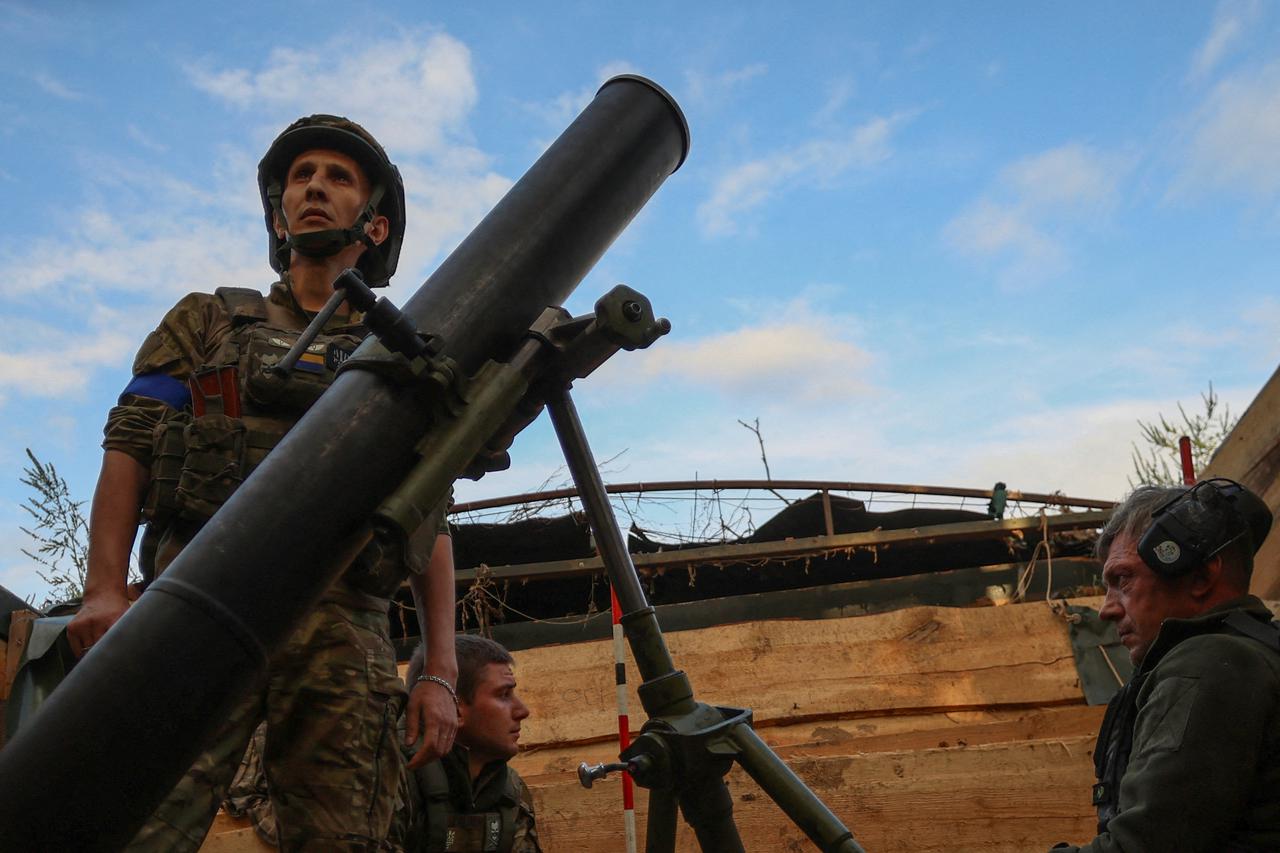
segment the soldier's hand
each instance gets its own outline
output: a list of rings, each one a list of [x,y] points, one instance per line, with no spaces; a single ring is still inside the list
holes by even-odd
[[[114,590],[86,596],[80,609],[67,626],[67,637],[72,651],[77,657],[81,657],[115,624],[128,608],[130,602],[123,589],[119,591]]]
[[[406,746],[412,746],[421,739],[420,747],[407,764],[410,769],[416,769],[445,755],[452,747],[458,726],[458,709],[452,696],[444,686],[432,681],[423,681],[416,684],[410,695],[406,724]]]

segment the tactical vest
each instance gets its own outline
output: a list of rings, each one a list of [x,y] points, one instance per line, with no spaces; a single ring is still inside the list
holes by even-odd
[[[426,765],[417,771],[425,808],[412,832],[416,838],[406,849],[431,853],[509,853],[514,845],[518,800],[510,769],[506,769],[505,785],[496,811],[463,815],[455,810],[446,772],[441,761],[437,760]]]
[[[278,376],[270,371],[284,356],[302,332],[278,314],[259,291],[241,288],[219,288],[216,292],[230,319],[231,331],[210,360],[191,376],[192,407],[164,420],[153,433],[153,456],[150,485],[143,509],[151,542],[144,542],[144,553],[151,550],[168,529],[179,526],[192,534],[212,516],[334,381],[338,367],[353,353],[368,331],[359,323],[330,329],[316,337],[288,376]],[[404,577],[405,555],[393,559],[381,554],[359,557],[343,578],[357,591],[384,598],[392,594]]]
[[[1106,833],[1109,822],[1119,813],[1119,797],[1120,783],[1127,769],[1133,745],[1133,739],[1138,709],[1138,696],[1150,672],[1140,672],[1115,695],[1108,706],[1094,752],[1095,773],[1099,783],[1094,785],[1092,800],[1098,815],[1098,834]],[[1238,634],[1254,639],[1280,654],[1280,622],[1274,621],[1265,624],[1243,612],[1234,611],[1227,614],[1221,624]]]

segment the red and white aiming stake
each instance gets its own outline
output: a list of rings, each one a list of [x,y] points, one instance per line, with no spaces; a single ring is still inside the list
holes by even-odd
[[[624,633],[620,622],[621,610],[616,594],[611,587],[612,634],[615,666],[616,697],[618,712],[618,723],[620,751],[625,751],[630,744],[628,702],[626,682]],[[627,853],[636,853],[637,847],[633,782],[629,773],[623,770],[622,777],[624,813]]]

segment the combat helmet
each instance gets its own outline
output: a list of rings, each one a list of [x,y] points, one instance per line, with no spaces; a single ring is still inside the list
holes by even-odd
[[[373,136],[360,125],[344,117],[325,114],[316,114],[293,121],[272,143],[258,166],[258,182],[269,239],[269,260],[273,269],[280,273],[288,268],[291,251],[295,249],[301,254],[321,257],[331,255],[356,242],[364,242],[368,248],[357,263],[371,286],[385,285],[396,268],[405,230],[405,206],[403,182],[399,171]],[[280,211],[285,176],[294,159],[301,153],[315,149],[335,150],[351,157],[362,167],[371,185],[370,200],[352,227],[313,232],[279,239],[274,227],[275,215]],[[365,225],[371,221],[376,212],[389,220],[389,234],[381,244],[374,245],[364,232]]]

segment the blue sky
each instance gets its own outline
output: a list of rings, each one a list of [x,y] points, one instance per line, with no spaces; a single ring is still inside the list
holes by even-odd
[[[598,456],[613,457],[611,480],[761,476],[757,439],[737,422],[760,418],[773,475],[987,487],[998,478],[1017,488],[1114,499],[1126,491],[1137,421],[1195,400],[1210,382],[1240,412],[1280,360],[1280,250],[1280,10],[1273,4],[650,3],[622,12],[597,3],[408,3],[208,4],[0,2],[0,297],[10,324],[0,348],[0,582],[24,596],[42,588],[19,549],[24,447],[55,463],[86,500],[96,476],[102,418],[126,382],[136,345],[184,292],[271,283],[253,169],[272,137],[298,115],[347,113],[378,135],[404,173],[409,197],[408,238],[390,297],[402,303],[614,73],[643,73],[668,89],[684,108],[694,137],[690,156],[584,282],[568,306],[580,313],[617,281],[645,292],[674,330],[648,352],[619,355],[575,395]],[[512,471],[459,487],[462,498],[521,492],[556,476],[559,454],[543,420],[518,440]]]

